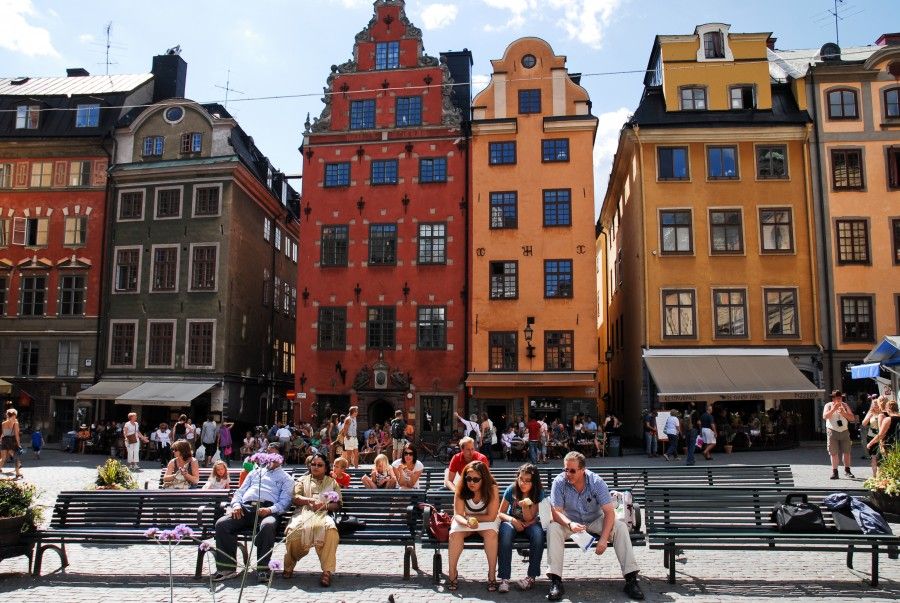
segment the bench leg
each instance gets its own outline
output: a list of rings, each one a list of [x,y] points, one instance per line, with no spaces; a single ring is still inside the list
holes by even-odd
[[[417,557],[417,553],[414,543],[410,547],[411,563],[412,567],[415,571],[419,572],[420,570]]]
[[[853,559],[854,547],[851,543],[848,547],[846,562],[847,568],[853,569]]]
[[[61,566],[61,570],[64,570],[69,564],[64,543],[58,546],[49,544],[37,546],[33,567],[30,566],[30,571],[34,577],[40,577],[44,552],[49,549],[55,550],[60,558]]]
[[[666,545],[666,549],[668,556],[668,584],[676,584],[675,573],[675,547],[674,542],[670,544]]]
[[[202,572],[203,562],[206,552],[198,547],[197,558],[195,572],[194,576],[195,580],[200,580],[202,577]]]
[[[871,586],[877,588],[879,585],[879,578],[878,574],[879,570],[878,565],[878,545],[873,543],[872,550],[872,559],[871,582]]]
[[[442,571],[442,560],[440,552],[440,549],[436,548],[433,557],[433,574],[432,579],[434,584],[439,584]]]
[[[410,580],[411,553],[409,544],[404,547],[404,559],[403,580]]]

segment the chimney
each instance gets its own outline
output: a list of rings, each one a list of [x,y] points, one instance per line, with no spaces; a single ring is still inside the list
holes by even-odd
[[[875,44],[878,46],[896,45],[900,45],[900,33],[884,33],[876,40]]]
[[[164,55],[153,56],[152,71],[154,78],[153,102],[174,98],[184,98],[186,83],[187,64],[179,54],[170,52]]]
[[[451,99],[454,105],[459,109],[463,121],[468,122],[471,118],[471,88],[473,57],[471,51],[465,48],[461,51],[440,52],[440,57],[447,65],[455,84],[451,92]],[[436,82],[437,87],[442,83]]]
[[[79,67],[75,68],[67,68],[66,71],[67,77],[85,77],[91,75],[85,68]]]
[[[766,44],[767,48],[774,51],[775,50],[775,46],[777,39],[776,37],[771,37],[771,36],[767,39]]]

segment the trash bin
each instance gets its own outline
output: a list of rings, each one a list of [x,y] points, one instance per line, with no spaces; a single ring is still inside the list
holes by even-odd
[[[621,436],[617,435],[610,435],[609,438],[608,452],[608,456],[615,457],[621,456]]]

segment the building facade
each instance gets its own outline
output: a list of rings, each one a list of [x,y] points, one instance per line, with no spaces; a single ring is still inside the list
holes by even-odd
[[[588,94],[579,84],[579,76],[567,72],[565,57],[556,55],[548,43],[538,38],[522,38],[510,44],[501,59],[494,60],[490,83],[473,101],[470,237],[470,349],[467,381],[470,412],[487,412],[495,423],[506,424],[515,416],[537,415],[565,420],[581,412],[597,417],[597,308],[593,218],[594,206],[592,152],[598,119],[591,114]]]
[[[356,36],[352,59],[331,69],[321,116],[308,126],[303,145],[303,190],[299,271],[305,283],[298,308],[297,345],[302,362],[298,369],[294,419],[320,421],[358,404],[362,426],[385,422],[400,408],[419,433],[429,437],[449,432],[463,399],[466,302],[467,133],[465,121],[469,113],[471,56],[467,51],[442,54],[440,59],[424,54],[421,31],[408,21],[402,0],[377,0],[371,22]]]
[[[633,436],[640,433],[641,413],[648,408],[671,409],[714,402],[718,411],[754,413],[772,409],[795,412],[802,434],[814,429],[822,366],[818,319],[812,192],[807,148],[811,131],[803,79],[776,78],[768,60],[769,33],[733,34],[725,23],[699,25],[692,35],[657,36],[650,57],[643,95],[635,114],[623,128],[597,228],[597,241],[606,289],[603,294],[606,306],[601,329],[601,352],[610,374],[608,394],[612,411],[624,414],[626,427]]]

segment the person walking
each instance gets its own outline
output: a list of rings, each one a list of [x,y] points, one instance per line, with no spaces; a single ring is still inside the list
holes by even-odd
[[[2,424],[2,437],[0,437],[0,471],[4,467],[7,461],[15,458],[21,445],[20,440],[20,429],[17,417],[17,410],[11,408],[6,410],[6,417]],[[17,470],[17,477],[20,472]]]
[[[172,457],[171,450],[172,441],[171,440],[171,431],[169,428],[167,423],[163,422],[155,432],[155,438],[154,439],[157,445],[158,459],[163,467],[166,467]]]
[[[673,459],[678,461],[677,450],[680,434],[680,413],[676,410],[672,410],[665,422],[664,431],[668,439],[666,451],[663,456],[667,462]]]
[[[395,411],[395,415],[390,425],[390,434],[392,442],[392,461],[403,460],[403,452],[407,443],[405,436],[406,427],[406,423],[403,418],[403,411],[399,409]]]
[[[212,415],[210,414],[202,425],[200,435],[201,443],[204,447],[205,451],[205,458],[204,462],[207,467],[212,464],[213,457],[217,451],[219,432],[219,428]]]
[[[528,435],[529,457],[530,462],[534,465],[538,464],[539,460],[541,443],[540,439],[541,433],[541,426],[536,416],[532,414],[526,426]]]
[[[711,405],[707,405],[705,411],[700,417],[701,437],[703,441],[704,447],[702,452],[706,460],[712,460],[712,450],[715,448],[717,441],[716,425],[712,414],[713,408]]]
[[[849,430],[850,423],[855,420],[855,416],[845,400],[840,390],[832,390],[831,395],[831,401],[825,405],[822,415],[827,427],[827,447],[831,460],[832,475],[830,479],[834,480],[838,479],[838,466],[840,458],[843,457],[845,478],[855,478],[850,469],[851,461],[851,442]]]
[[[686,458],[685,465],[690,466],[696,464],[695,455],[697,444],[697,440],[700,428],[700,424],[699,415],[694,408],[692,404],[685,416],[686,448]]]
[[[646,453],[648,458],[658,457],[658,429],[656,421],[657,413],[656,409],[651,409],[644,414],[643,421],[644,440]]]
[[[585,468],[585,456],[573,450],[564,457],[564,471],[556,476],[552,484],[550,498],[554,520],[547,530],[550,588],[547,598],[551,601],[560,601],[564,593],[562,578],[565,550],[565,540],[572,535],[587,532],[596,536],[595,555],[602,556],[611,541],[626,583],[623,591],[632,599],[643,600],[644,595],[638,583],[639,568],[635,559],[628,526],[623,519],[616,519],[614,503],[607,486],[602,478]]]
[[[352,467],[359,468],[359,443],[357,431],[357,426],[358,406],[351,406],[346,417],[342,430],[345,434],[343,443],[344,447],[344,455],[350,463]]]
[[[130,469],[139,471],[139,460],[140,444],[149,442],[149,438],[145,437],[141,432],[137,419],[137,414],[133,412],[128,414],[128,420],[123,427],[123,434],[126,446],[127,454],[127,461]]]

